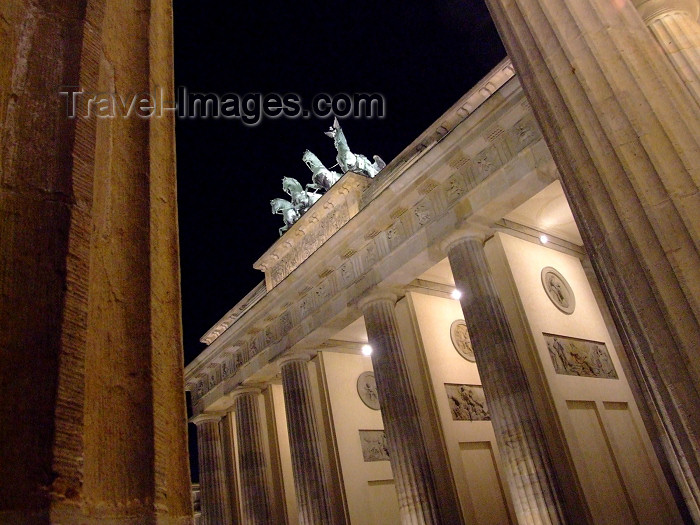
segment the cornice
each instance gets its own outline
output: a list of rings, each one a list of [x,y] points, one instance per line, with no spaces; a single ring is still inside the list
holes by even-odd
[[[207,332],[201,337],[200,342],[210,345],[215,339],[240,317],[251,308],[268,292],[264,281],[260,283],[240,301],[221,319]]]
[[[388,186],[405,171],[469,117],[503,86],[516,75],[511,59],[507,57],[497,65],[478,83],[463,96],[424,132],[407,147],[394,159],[387,166],[378,176],[365,194],[364,201],[371,200]]]
[[[213,422],[218,423],[226,414],[220,412],[212,413],[204,412],[197,415],[191,418],[190,418],[189,422],[198,425],[201,423],[209,422]]]

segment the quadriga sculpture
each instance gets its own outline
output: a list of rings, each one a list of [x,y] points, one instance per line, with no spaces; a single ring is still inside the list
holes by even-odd
[[[318,190],[321,189],[327,190],[341,178],[342,174],[337,172],[328,170],[325,166],[315,154],[308,150],[306,150],[303,155],[302,159],[312,173],[312,184],[307,185],[307,188]]]
[[[334,144],[338,153],[336,159],[344,174],[345,172],[351,171],[362,174],[370,178],[374,178],[387,164],[377,155],[373,156],[374,162],[371,162],[366,156],[352,153],[348,145],[347,140],[336,118],[335,117],[333,126],[325,134],[334,139]]]
[[[322,196],[320,194],[313,192],[306,191],[296,179],[289,177],[283,177],[282,182],[283,190],[291,197],[291,201],[295,209],[302,215]]]
[[[351,152],[344,134],[336,117],[333,125],[326,135],[333,138],[337,154],[336,160],[343,174],[327,169],[317,156],[308,150],[304,152],[302,159],[312,173],[312,182],[304,188],[296,179],[287,176],[282,179],[284,191],[290,196],[291,200],[277,198],[270,201],[272,213],[282,215],[285,225],[279,229],[280,236],[291,227],[321,196],[318,192],[322,190],[328,191],[346,172],[351,171],[373,178],[386,166],[384,161],[375,154],[373,163],[365,155],[355,154]]]
[[[274,199],[270,201],[272,213],[282,215],[285,225],[279,229],[280,236],[291,227],[322,195],[312,192],[306,191],[296,179],[289,177],[283,177],[282,182],[283,190],[290,196],[291,201],[279,198]]]
[[[280,236],[292,226],[301,216],[293,206],[291,202],[285,199],[279,198],[275,198],[270,201],[273,214],[281,214],[285,225],[278,230]]]

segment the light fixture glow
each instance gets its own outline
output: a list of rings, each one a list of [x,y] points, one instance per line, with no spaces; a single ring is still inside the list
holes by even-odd
[[[362,346],[362,354],[366,356],[370,356],[371,355],[373,350],[371,346],[368,344],[366,344]]]
[[[454,289],[451,294],[451,297],[456,300],[458,300],[461,298],[462,294],[458,289]]]
[[[549,239],[548,239],[547,235],[541,234],[543,235],[540,235],[539,239],[542,244],[546,244],[547,243]]]

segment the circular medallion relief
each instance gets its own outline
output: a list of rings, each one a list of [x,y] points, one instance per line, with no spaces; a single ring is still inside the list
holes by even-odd
[[[561,311],[566,314],[573,314],[575,307],[575,296],[567,280],[555,269],[551,267],[546,267],[542,269],[541,276],[542,285],[547,295],[554,305]]]
[[[380,408],[375,377],[373,372],[368,371],[361,373],[357,380],[357,391],[360,398],[366,406],[374,410],[379,410]]]
[[[472,346],[465,321],[460,319],[458,319],[451,324],[450,333],[451,340],[458,353],[465,359],[471,362],[475,362],[475,358]]]

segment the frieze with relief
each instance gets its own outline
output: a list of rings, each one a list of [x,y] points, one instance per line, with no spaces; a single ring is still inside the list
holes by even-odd
[[[475,159],[475,164],[477,168],[479,181],[484,179],[496,171],[502,165],[496,149],[494,146],[490,146],[481,152]]]
[[[343,285],[347,286],[353,283],[355,279],[355,273],[353,267],[353,263],[350,261],[348,261],[342,265],[340,269],[340,277]]]
[[[265,272],[267,290],[271,289],[284,279],[317,250],[336,232],[350,220],[359,210],[359,202],[362,192],[369,185],[370,179],[349,172],[334,185],[319,201],[316,206],[297,221],[284,236],[279,239],[253,266]]]
[[[453,173],[448,180],[447,185],[446,191],[449,202],[453,202],[463,196],[466,192],[465,185],[461,177]]]
[[[287,311],[281,315],[280,320],[280,332],[282,338],[286,334],[291,330],[293,326],[291,314],[289,311]]]
[[[422,226],[428,223],[432,218],[432,211],[427,204],[421,202],[414,210],[414,214],[417,219],[419,225]]]
[[[453,421],[489,421],[491,418],[488,408],[483,388],[481,385],[454,384],[446,383],[445,388],[448,402]]]
[[[359,432],[361,447],[364,462],[387,461],[389,460],[389,454],[387,438],[384,430],[359,430]]]
[[[406,229],[404,225],[404,216],[395,221],[391,226],[387,229],[386,234],[387,243],[390,250],[392,250],[399,246],[406,238]]]
[[[264,345],[262,346],[266,347],[270,346],[272,343],[276,341],[276,337],[273,329],[274,325],[271,325],[266,328],[264,332]]]

